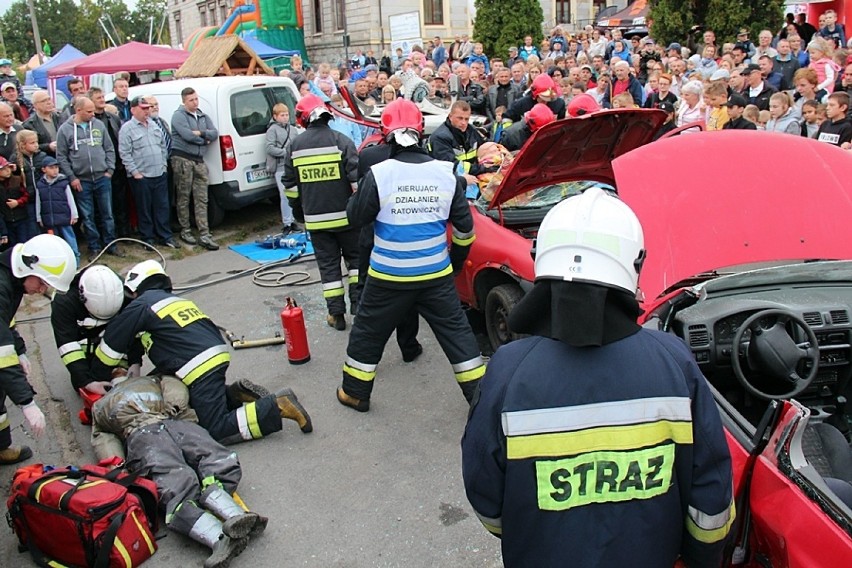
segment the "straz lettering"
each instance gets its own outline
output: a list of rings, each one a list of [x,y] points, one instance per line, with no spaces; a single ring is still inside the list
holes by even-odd
[[[573,458],[548,461],[542,460],[536,462],[538,506],[541,510],[560,511],[594,503],[617,502],[651,498],[666,493],[671,485],[675,447],[674,443],[652,448],[623,452],[600,451],[583,454]]]
[[[182,300],[170,304],[156,313],[162,320],[170,316],[180,327],[184,327],[195,321],[202,319],[207,318],[205,314],[199,310],[193,302],[186,300]]]
[[[341,179],[339,165],[335,163],[335,164],[311,165],[299,166],[299,182],[317,182],[335,180]]]

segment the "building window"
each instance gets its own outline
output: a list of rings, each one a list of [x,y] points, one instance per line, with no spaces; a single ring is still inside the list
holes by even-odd
[[[424,25],[444,25],[444,19],[443,0],[424,0],[423,10],[424,16]]]
[[[318,34],[322,33],[323,29],[322,20],[322,0],[313,0],[314,24],[314,33]]]
[[[181,22],[181,18],[180,11],[174,11],[174,18],[176,35],[176,39],[177,45],[182,45],[183,41]]]
[[[204,27],[208,25],[207,20],[207,15],[206,8],[204,7],[200,7],[202,8],[199,8],[201,26]]]
[[[335,29],[338,31],[344,30],[346,26],[345,17],[346,19],[345,8],[345,0],[333,0],[334,6]]]
[[[208,4],[208,13],[210,17],[210,25],[218,25],[216,8],[215,4]]]
[[[556,0],[556,24],[571,23],[571,9],[570,0]]]
[[[593,14],[595,18],[601,11],[605,8],[607,4],[607,0],[594,0],[593,4],[594,8],[593,9]]]
[[[220,13],[221,21],[224,23],[228,16],[230,11],[228,7],[225,5],[220,5]]]

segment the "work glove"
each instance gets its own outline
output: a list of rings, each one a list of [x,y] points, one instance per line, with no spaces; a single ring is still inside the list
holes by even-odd
[[[26,354],[21,354],[17,357],[19,358],[19,362],[25,375],[28,377],[30,376],[31,368],[31,364]]]
[[[94,394],[101,395],[101,396],[105,395],[112,385],[109,381],[95,381],[87,384],[84,388],[88,391]]]
[[[137,377],[141,376],[141,364],[136,363],[129,366],[127,376],[129,378]]]
[[[46,424],[45,416],[34,400],[30,403],[22,408],[23,413],[33,433],[36,437],[40,437],[43,434]]]

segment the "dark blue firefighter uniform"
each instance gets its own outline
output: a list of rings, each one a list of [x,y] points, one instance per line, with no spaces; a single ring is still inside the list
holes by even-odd
[[[680,555],[690,567],[720,566],[723,546],[734,517],[730,456],[712,394],[686,346],[675,336],[645,329],[601,347],[576,347],[545,337],[526,338],[500,348],[491,359],[462,441],[464,482],[468,498],[486,529],[501,537],[505,566],[671,567]]]

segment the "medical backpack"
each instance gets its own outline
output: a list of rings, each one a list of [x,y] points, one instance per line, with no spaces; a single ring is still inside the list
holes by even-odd
[[[55,469],[37,464],[18,469],[13,479],[11,493],[7,501],[7,520],[19,539],[19,551],[28,550],[38,566],[52,566],[110,568],[115,567],[128,568],[137,566],[155,553],[157,546],[154,535],[157,530],[157,488],[152,481],[128,474],[119,469],[110,470],[98,466],[68,467]]]

